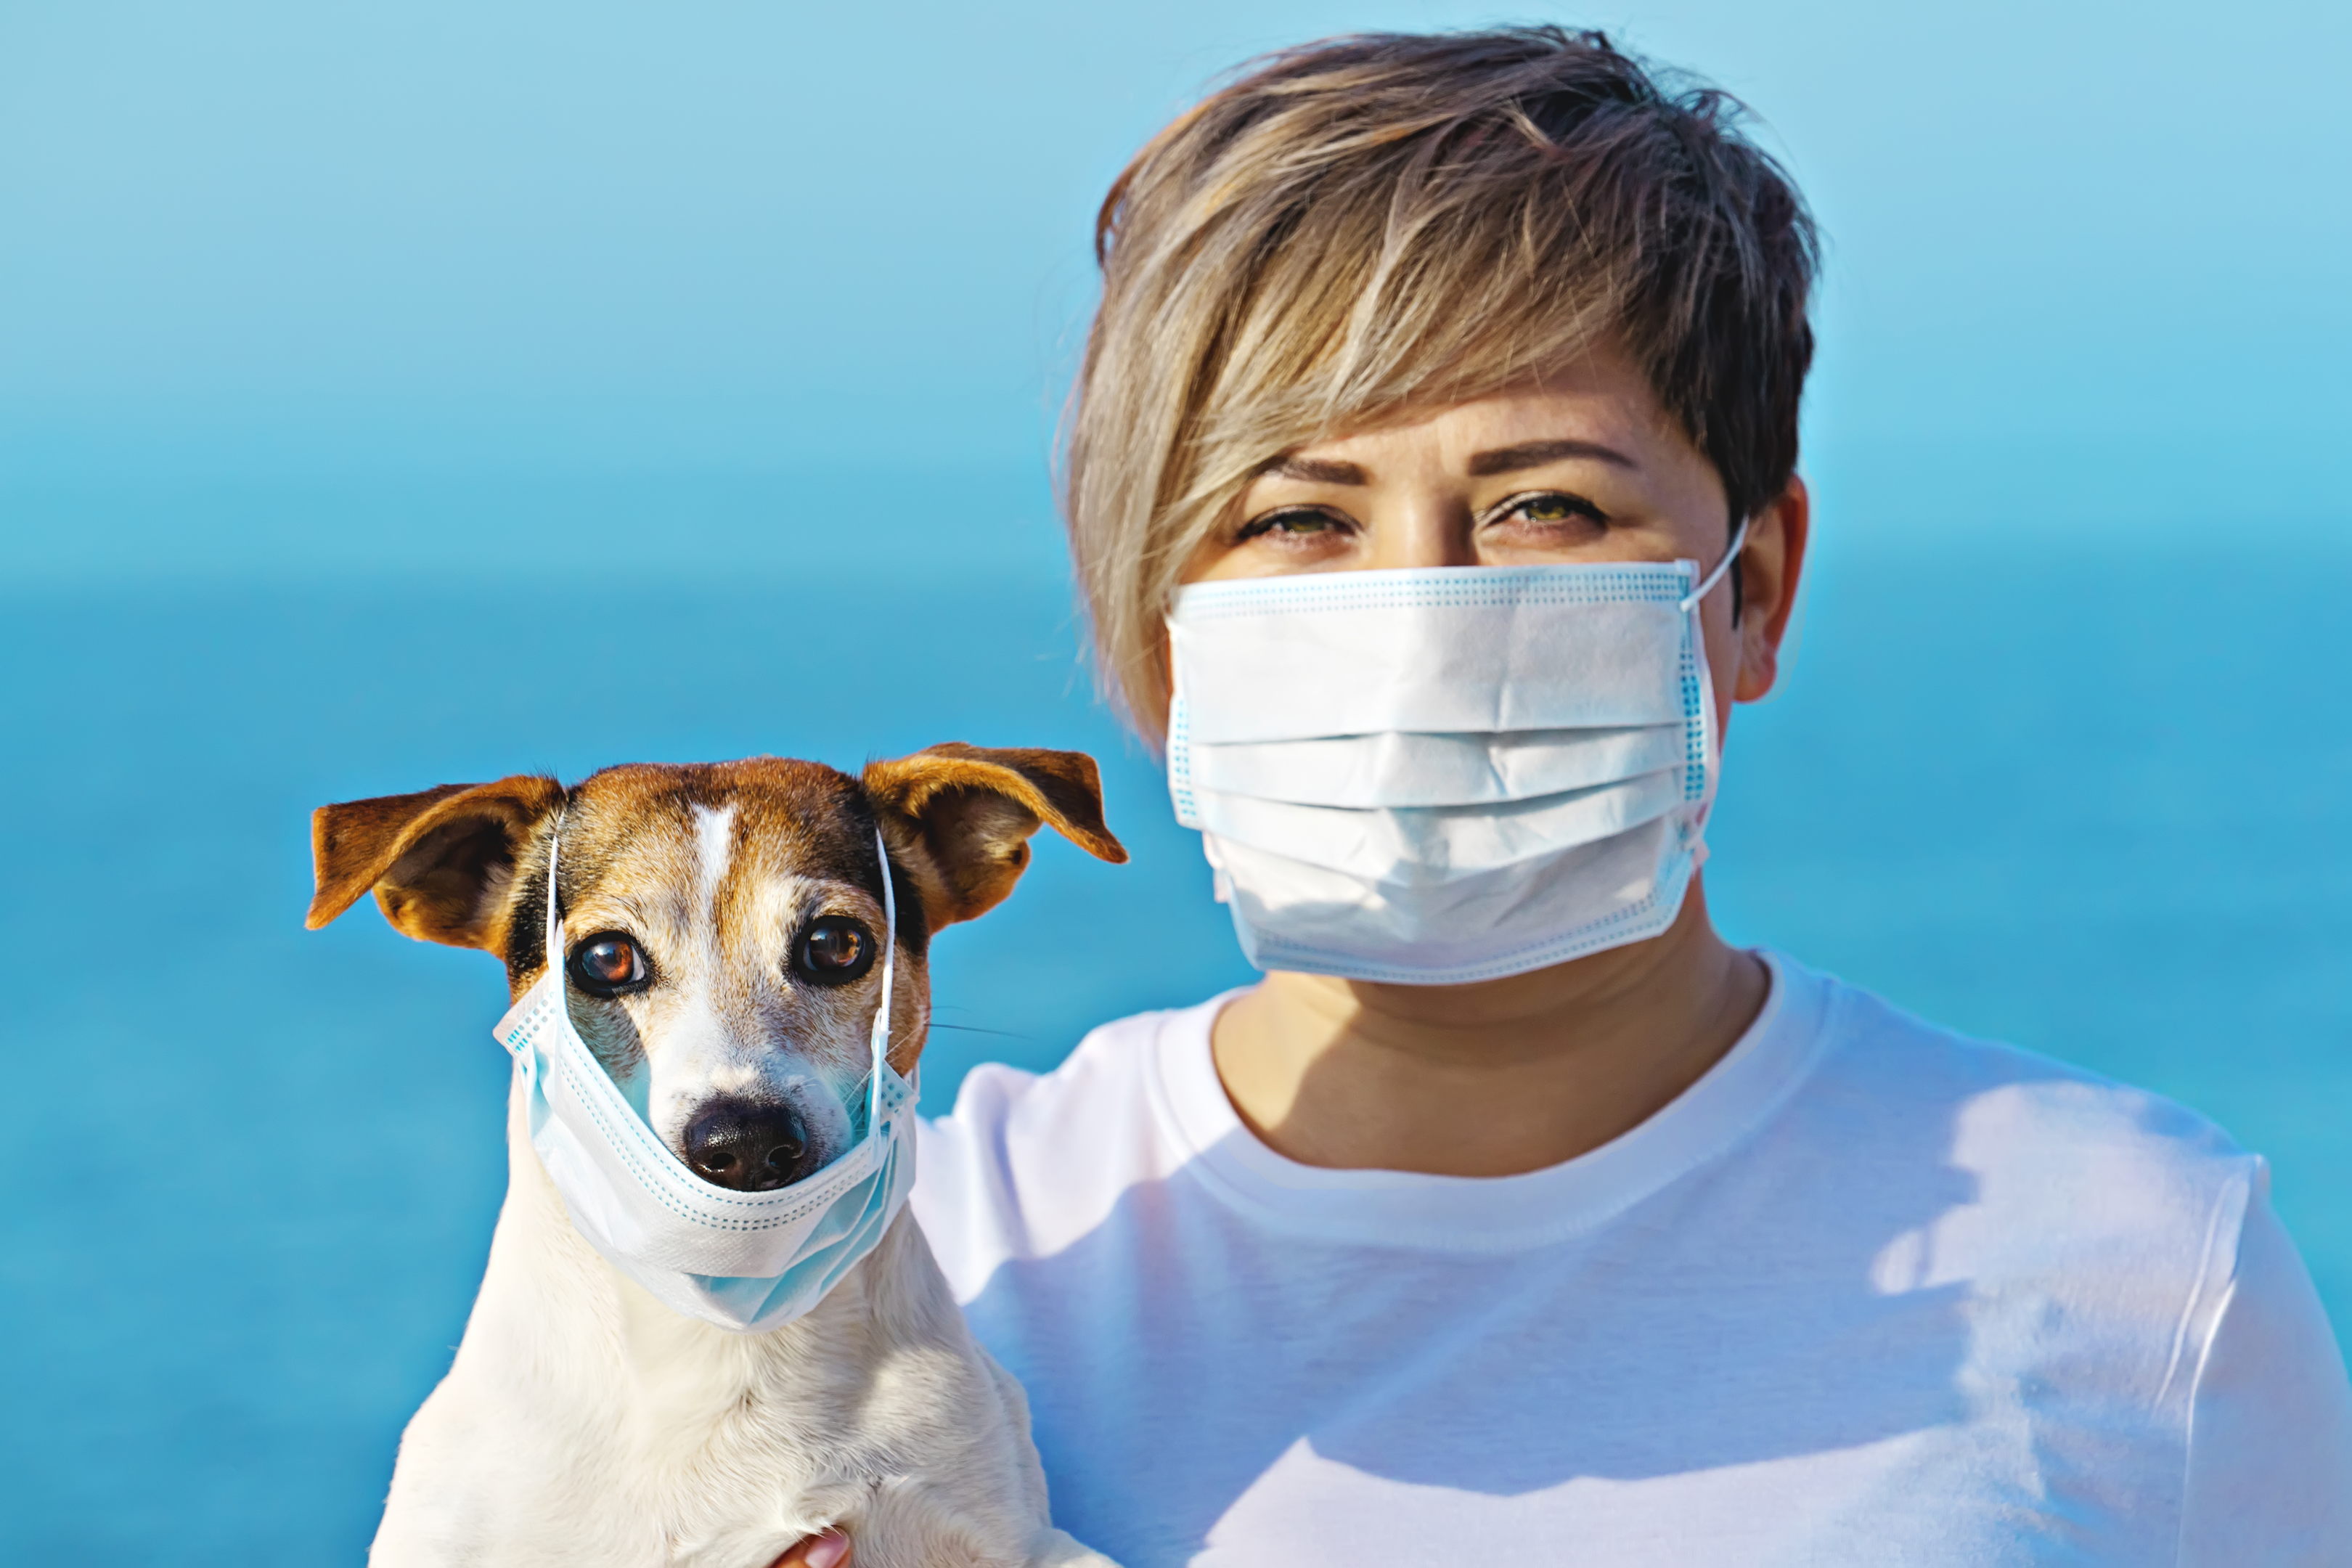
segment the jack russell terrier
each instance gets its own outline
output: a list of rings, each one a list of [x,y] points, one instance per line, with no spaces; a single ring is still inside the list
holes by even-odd
[[[834,1527],[850,1534],[857,1568],[1113,1568],[1053,1527],[1022,1389],[974,1341],[903,1197],[912,1169],[908,1088],[929,1026],[928,941],[944,926],[982,915],[1010,894],[1042,823],[1108,862],[1128,858],[1104,824],[1096,764],[1082,753],[948,744],[848,774],[809,762],[765,758],[702,766],[616,766],[570,788],[532,775],[321,807],[313,816],[316,930],[369,892],[405,935],[499,954],[518,1005],[500,1032],[518,1059],[509,1121],[510,1178],[478,1296],[450,1371],[406,1427],[371,1562],[381,1568],[424,1564],[763,1568],[800,1540]]]

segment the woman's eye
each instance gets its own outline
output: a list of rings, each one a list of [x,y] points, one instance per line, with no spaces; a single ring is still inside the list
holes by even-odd
[[[823,984],[845,984],[862,976],[871,966],[876,942],[864,925],[845,916],[828,916],[816,921],[800,936],[793,954],[794,967],[806,978]]]
[[[611,932],[593,936],[575,948],[569,964],[573,980],[582,989],[597,995],[609,996],[642,987],[650,981],[650,966],[638,944],[625,934]]]
[[[1540,492],[1513,499],[1490,516],[1495,521],[1519,520],[1546,526],[1579,522],[1604,525],[1607,518],[1596,505],[1581,497],[1559,492]]]
[[[1262,537],[1271,537],[1276,540],[1302,540],[1339,531],[1343,525],[1340,519],[1327,511],[1309,508],[1287,508],[1263,514],[1247,521],[1236,536],[1236,543]]]

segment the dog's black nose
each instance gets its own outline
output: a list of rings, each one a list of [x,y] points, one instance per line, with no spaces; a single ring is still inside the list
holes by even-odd
[[[687,1162],[700,1176],[717,1185],[741,1191],[766,1191],[785,1185],[813,1173],[813,1151],[803,1121],[788,1105],[724,1100],[709,1105],[688,1128],[684,1141]]]

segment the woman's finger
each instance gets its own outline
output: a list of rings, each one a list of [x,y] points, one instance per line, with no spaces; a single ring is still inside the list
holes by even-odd
[[[771,1568],[849,1568],[850,1544],[847,1537],[837,1530],[829,1530],[818,1535],[805,1539],[788,1551],[772,1564]]]

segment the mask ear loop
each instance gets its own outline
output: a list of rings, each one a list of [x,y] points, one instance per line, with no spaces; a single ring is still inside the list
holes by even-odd
[[[568,801],[560,808],[551,840],[544,942],[545,957],[550,979],[555,983],[559,1004],[562,1000],[562,975],[559,942],[560,930],[558,884],[561,831],[568,807]]]
[[[1687,615],[1721,581],[1739,554],[1744,545],[1748,525],[1747,520],[1742,520],[1736,530],[1725,554],[1694,590],[1680,602],[1679,610]]]
[[[885,918],[885,942],[880,1003],[872,1028],[870,1048],[868,1138],[875,1136],[880,1128],[882,1083],[889,1039],[894,973],[896,911],[892,870],[878,823],[874,833],[882,880]]]

